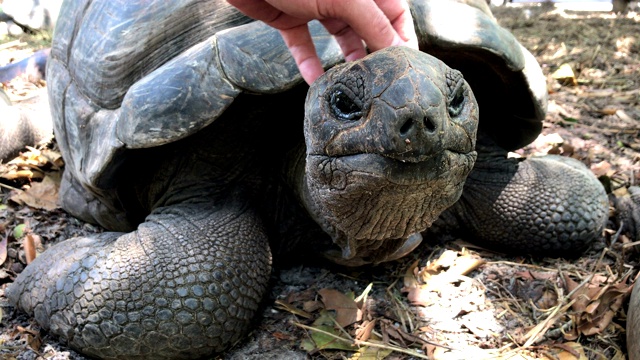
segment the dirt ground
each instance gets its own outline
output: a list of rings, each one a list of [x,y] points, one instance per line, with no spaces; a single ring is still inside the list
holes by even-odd
[[[508,257],[475,247],[460,240],[445,244],[425,244],[402,260],[376,267],[349,269],[326,266],[298,265],[273,272],[273,287],[251,335],[220,359],[420,359],[626,359],[625,320],[628,297],[637,273],[637,246],[622,229],[615,211],[602,237],[585,253],[573,259]],[[493,8],[497,19],[535,55],[548,78],[549,109],[541,138],[518,153],[523,156],[551,153],[577,158],[591,168],[611,193],[624,197],[628,186],[640,185],[640,16],[633,12],[621,16],[605,12],[576,12],[543,5]],[[0,359],[85,359],[60,344],[27,317],[16,312],[7,302],[3,290],[24,267],[31,254],[67,237],[101,231],[97,227],[77,221],[55,207],[55,200],[43,195],[36,201],[17,196],[32,177],[32,189],[48,178],[44,194],[56,194],[56,176],[62,165],[53,145],[25,154],[12,166],[1,167],[0,238]],[[18,104],[46,83],[30,84],[23,78],[6,85],[5,89]],[[28,51],[43,44],[0,47],[0,63],[10,50]],[[15,178],[5,179],[12,170]]]

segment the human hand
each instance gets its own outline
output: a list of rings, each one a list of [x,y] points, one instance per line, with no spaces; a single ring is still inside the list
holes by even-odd
[[[367,53],[365,45],[372,51],[395,45],[403,45],[418,49],[418,42],[408,4],[406,0],[228,0],[229,3],[248,16],[261,21],[279,30],[297,65],[304,80],[310,84],[324,72],[312,40],[307,24],[311,20],[317,19],[337,41],[347,61],[363,58]]]

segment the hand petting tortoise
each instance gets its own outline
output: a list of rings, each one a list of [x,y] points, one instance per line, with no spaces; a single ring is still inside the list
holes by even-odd
[[[316,80],[324,71],[308,28],[308,21],[318,20],[337,40],[347,61],[359,59],[368,54],[365,46],[374,51],[390,46],[406,45],[417,50],[418,44],[408,3],[404,0],[358,0],[354,1],[334,0],[228,0],[232,4],[248,16],[261,21],[279,30],[297,65],[304,79],[309,84]]]

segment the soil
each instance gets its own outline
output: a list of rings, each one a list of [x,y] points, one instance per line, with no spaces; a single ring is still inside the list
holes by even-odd
[[[621,225],[615,210],[601,238],[584,253],[570,259],[552,258],[509,257],[470,245],[461,239],[444,244],[424,244],[405,259],[375,267],[348,269],[324,265],[297,265],[274,270],[271,291],[251,334],[221,359],[332,359],[355,358],[354,354],[391,359],[429,358],[433,359],[508,358],[533,359],[626,359],[625,321],[628,296],[638,271],[637,245]],[[551,153],[574,157],[586,164],[601,180],[612,196],[625,197],[628,187],[640,184],[640,42],[638,35],[640,15],[566,10],[546,4],[523,4],[492,8],[500,24],[511,31],[535,55],[548,79],[549,105],[542,136],[517,154],[523,156]],[[47,210],[47,205],[35,206],[19,205],[14,188],[24,188],[59,170],[55,141],[23,155],[13,169],[32,169],[31,178],[2,179],[0,214],[0,255],[7,256],[0,270],[0,359],[83,359],[8,304],[3,290],[25,266],[34,246],[40,250],[69,237],[94,233],[102,229],[75,219],[59,209]],[[17,105],[47,83],[18,79],[4,87]],[[43,43],[33,43],[18,50],[36,50]],[[8,47],[0,52],[0,61],[7,55]],[[359,340],[359,346],[352,346],[354,338]],[[0,43],[15,39],[3,38]]]

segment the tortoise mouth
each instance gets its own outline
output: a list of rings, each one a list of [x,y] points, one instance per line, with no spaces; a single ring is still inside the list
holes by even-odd
[[[307,159],[307,164],[313,164],[321,182],[335,190],[342,190],[346,188],[351,177],[355,183],[357,178],[377,178],[384,179],[391,185],[410,186],[424,184],[450,175],[455,183],[459,176],[465,177],[474,165],[477,154],[475,151],[461,152],[446,150],[436,156],[431,156],[421,161],[408,161],[384,154],[375,154],[369,153],[337,156],[319,155],[308,154]],[[457,174],[461,169],[464,175]]]
[[[379,264],[385,262],[396,260],[406,255],[415,249],[422,242],[423,238],[420,233],[415,233],[404,239],[396,239],[370,244],[366,246],[356,244],[343,247],[342,252],[331,248],[324,253],[325,257],[334,262],[341,265],[355,267],[370,264]],[[357,245],[357,254],[352,254]]]

